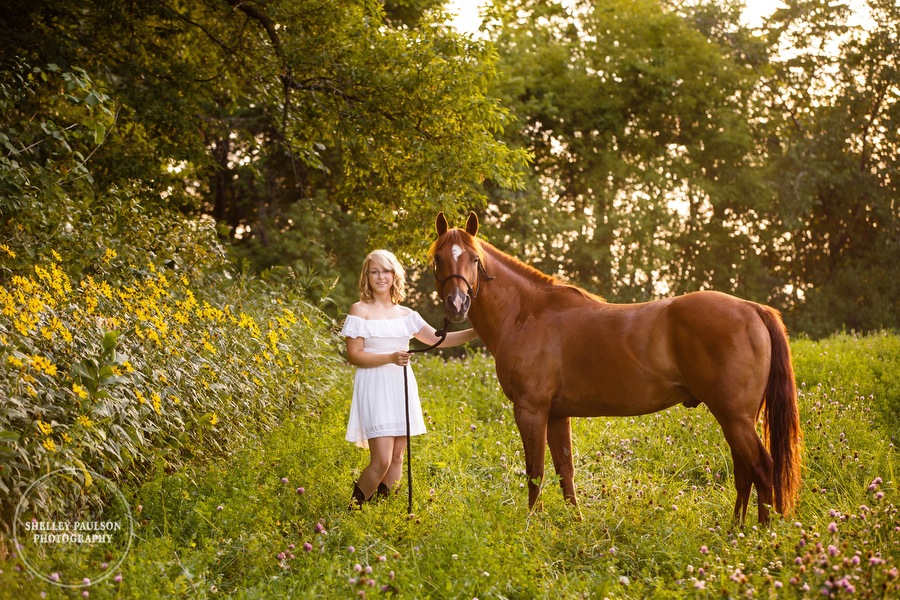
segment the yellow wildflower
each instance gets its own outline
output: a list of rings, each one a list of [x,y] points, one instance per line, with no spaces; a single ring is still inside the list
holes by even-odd
[[[10,355],[7,358],[7,362],[12,366],[19,369],[23,369],[25,366],[24,362],[14,356]]]
[[[209,420],[211,425],[215,426],[218,422],[219,418],[215,412],[209,414]]]
[[[56,450],[56,446],[55,442],[51,439],[48,438],[44,440],[42,444],[45,449],[52,452]]]
[[[102,281],[99,286],[99,291],[101,295],[106,298],[111,300],[113,295],[112,289],[106,281]]]
[[[16,313],[16,302],[14,296],[3,288],[0,286],[0,298],[2,298],[2,315],[9,317],[13,317]]]
[[[43,372],[51,376],[55,376],[57,373],[57,367],[50,362],[48,358],[39,355],[35,355],[30,358],[30,366],[39,372]]]
[[[44,268],[40,266],[35,266],[34,270],[36,275],[38,276],[38,279],[46,281],[51,279],[49,272]]]
[[[146,402],[146,398],[144,396],[141,391],[137,390],[135,391],[136,397],[137,401],[138,400],[139,404],[143,404]]]
[[[89,396],[88,392],[86,388],[76,383],[73,383],[72,388],[73,392],[81,399],[87,399]]]
[[[49,436],[53,431],[53,429],[51,425],[40,420],[37,423],[39,430],[45,435]]]
[[[51,249],[51,253],[54,258],[57,262],[62,262],[62,258],[56,250]]]
[[[126,370],[126,371],[130,373],[134,372],[134,368],[132,366],[129,361],[125,361],[121,364]]]
[[[76,421],[83,427],[87,428],[92,427],[93,423],[91,419],[85,415],[80,415]]]
[[[27,313],[23,313],[16,321],[14,325],[17,330],[24,336],[28,336],[36,328],[38,321],[38,315]]]
[[[117,256],[117,252],[111,248],[107,248],[104,255],[103,260],[104,263],[109,264]]]
[[[158,414],[161,414],[161,399],[159,395],[154,392],[151,394],[151,398],[154,411]]]
[[[4,244],[0,244],[0,250],[2,250],[11,258],[16,258],[16,253],[12,250],[6,245]]]
[[[73,340],[73,337],[69,330],[59,320],[54,318],[54,323],[53,321],[54,328],[58,331],[65,342],[70,344]]]
[[[44,310],[45,304],[42,298],[43,297],[40,293],[28,299],[26,309],[31,313],[38,315]]]
[[[174,404],[178,404],[180,403],[180,399],[176,396],[172,395],[171,398],[172,403]]]
[[[256,323],[253,318],[245,313],[241,312],[240,317],[237,323],[238,327],[248,330],[258,335],[259,333],[259,329]]]
[[[62,440],[66,443],[70,443],[72,440],[71,436],[67,433],[63,433],[61,436]]]

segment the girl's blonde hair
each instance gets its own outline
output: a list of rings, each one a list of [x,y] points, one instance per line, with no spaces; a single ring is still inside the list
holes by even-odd
[[[358,285],[360,294],[360,300],[364,302],[372,302],[374,298],[369,281],[368,272],[373,266],[391,271],[394,275],[390,292],[391,301],[395,304],[402,302],[406,296],[406,285],[404,268],[393,253],[379,248],[369,253],[364,261]]]

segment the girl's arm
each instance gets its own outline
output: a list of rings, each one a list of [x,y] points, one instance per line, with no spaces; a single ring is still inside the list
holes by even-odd
[[[477,337],[476,331],[472,328],[458,331],[448,332],[445,341],[438,347],[451,347],[463,344]],[[419,341],[429,346],[436,343],[440,339],[436,334],[436,330],[428,324],[413,336]]]
[[[409,363],[410,352],[399,351],[387,354],[372,353],[364,351],[364,338],[360,337],[356,338],[351,338],[347,337],[346,342],[348,361],[351,365],[358,367],[368,368],[391,364],[403,366]]]

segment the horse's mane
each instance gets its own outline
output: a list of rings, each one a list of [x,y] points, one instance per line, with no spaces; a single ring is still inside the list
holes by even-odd
[[[486,241],[476,239],[476,243],[480,244],[488,249],[488,254],[493,258],[507,267],[516,272],[537,283],[556,286],[565,284],[556,277],[546,274],[534,267],[525,263],[516,257],[500,250]]]

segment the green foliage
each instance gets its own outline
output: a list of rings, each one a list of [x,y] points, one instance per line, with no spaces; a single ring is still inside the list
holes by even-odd
[[[800,372],[805,374],[807,383],[817,382],[829,388],[851,381],[853,387],[838,390],[843,395],[864,395],[874,408],[880,426],[886,431],[900,431],[900,338],[896,335],[883,333],[864,335],[842,333],[829,337],[827,343],[817,344],[807,339],[793,341],[794,352],[798,354],[795,367]],[[890,441],[897,443],[896,435],[892,435]]]
[[[558,2],[503,1],[495,33],[501,59],[497,91],[517,121],[504,134],[513,146],[523,146],[535,155],[531,184],[526,194],[496,193],[497,215],[507,245],[551,273],[558,272],[612,300],[633,301],[710,286],[764,299],[769,288],[757,282],[759,267],[750,248],[765,204],[755,172],[745,162],[755,143],[745,115],[749,93],[758,77],[745,51],[757,50],[746,31],[732,26],[735,15],[716,11],[710,6],[692,8],[650,1],[583,2],[564,9]]]
[[[768,43],[775,48],[797,48],[773,63],[764,83],[763,101],[768,107],[769,136],[766,140],[772,184],[777,190],[776,210],[791,236],[779,244],[783,259],[782,271],[792,287],[783,304],[790,308],[785,316],[791,325],[819,338],[842,328],[864,331],[897,326],[900,313],[896,299],[900,291],[897,269],[900,264],[898,182],[890,174],[900,169],[900,148],[892,131],[898,130],[898,101],[900,97],[900,73],[895,66],[898,62],[900,7],[896,2],[869,1],[870,19],[862,24],[848,26],[846,4],[818,8],[794,1],[774,15],[767,27]]]
[[[302,229],[305,222],[330,214],[335,222],[371,226],[371,240],[415,257],[424,255],[423,233],[438,209],[460,212],[484,204],[482,181],[513,188],[521,183],[516,168],[526,157],[494,139],[508,115],[485,91],[494,74],[495,55],[490,44],[464,38],[442,24],[443,15],[432,1],[373,2],[369,0],[325,3],[291,0],[272,2],[143,2],[139,8],[115,2],[55,0],[0,9],[1,60],[26,56],[37,64],[54,60],[70,71],[78,64],[115,107],[115,124],[107,123],[102,147],[92,157],[93,175],[100,189],[129,189],[139,180],[147,207],[162,204],[189,214],[212,216],[260,271],[278,256],[298,271],[320,266],[295,264],[324,247],[329,260],[345,276],[358,268],[354,251],[332,243],[326,230]],[[31,114],[44,121],[53,111],[38,104]]]
[[[587,2],[496,1],[481,39],[455,33],[435,0],[319,2],[313,0],[144,2],[139,6],[102,0],[11,1],[0,6],[0,104],[0,235],[23,264],[48,247],[58,250],[71,276],[89,268],[108,247],[152,254],[159,260],[214,262],[220,250],[211,239],[212,226],[239,249],[236,258],[244,271],[289,266],[344,305],[354,300],[352,281],[364,250],[388,245],[408,262],[421,264],[438,208],[450,214],[482,209],[494,242],[549,273],[559,274],[614,301],[636,301],[711,287],[777,306],[792,329],[820,338],[843,327],[864,332],[898,325],[899,263],[896,129],[898,99],[897,2],[870,0],[866,27],[850,26],[848,6],[789,1],[757,30],[740,22],[740,2],[667,3],[655,0]]]
[[[414,516],[407,516],[405,482],[395,497],[347,512],[352,481],[367,461],[367,453],[343,441],[352,369],[338,369],[343,384],[312,394],[307,405],[278,427],[221,460],[192,461],[173,474],[158,473],[150,482],[128,489],[138,520],[138,538],[121,569],[122,583],[107,581],[89,588],[91,598],[167,598],[179,596],[258,598],[287,597],[350,598],[363,591],[366,597],[500,598],[621,597],[890,597],[900,592],[900,501],[897,480],[896,427],[886,420],[899,395],[883,374],[898,371],[897,335],[839,336],[821,341],[800,340],[793,343],[807,453],[798,513],[765,527],[734,528],[729,521],[734,498],[729,451],[718,425],[705,408],[677,408],[634,419],[573,419],[574,447],[582,520],[565,504],[551,472],[544,483],[543,512],[528,514],[520,441],[509,405],[501,394],[490,358],[478,354],[461,361],[422,356],[415,364],[430,432],[413,440]],[[0,569],[2,597],[37,598],[42,591],[55,598],[60,590],[15,570],[16,561],[8,558]]]
[[[559,274],[614,301],[632,302],[705,288],[719,289],[777,306],[793,329],[821,338],[843,327],[866,332],[896,326],[900,254],[896,172],[900,158],[895,136],[898,100],[897,2],[868,1],[871,20],[851,26],[849,5],[787,2],[758,30],[741,23],[739,2],[668,3],[655,1],[549,2],[497,0],[486,26],[500,53],[499,76],[493,89],[515,119],[502,136],[511,146],[526,148],[534,157],[524,191],[492,190],[490,223],[498,228],[496,243],[552,274]]]
[[[139,181],[117,182],[116,186],[107,188],[96,183],[92,162],[108,140],[108,131],[116,126],[109,99],[97,90],[89,76],[81,69],[64,70],[54,65],[42,68],[15,61],[0,73],[0,140],[5,148],[0,157],[0,250],[0,282],[8,282],[11,274],[19,274],[44,261],[55,261],[69,276],[78,278],[103,264],[108,252],[126,257],[146,257],[157,264],[165,263],[192,277],[204,268],[220,268],[223,256],[210,221],[192,221],[171,210],[150,187]],[[122,262],[125,271],[134,259]]]
[[[204,285],[195,286],[185,277],[149,264],[130,265],[134,275],[130,278],[109,278],[106,265],[114,272],[115,252],[109,253],[96,274],[77,281],[70,280],[55,261],[36,266],[31,274],[13,276],[7,285],[0,286],[0,394],[5,399],[0,409],[0,488],[4,492],[1,506],[4,526],[9,526],[16,501],[37,475],[65,465],[91,469],[118,482],[138,482],[155,470],[172,471],[194,456],[217,456],[273,428],[285,413],[295,409],[308,410],[310,400],[334,385],[331,371],[336,359],[328,332],[331,322],[286,284],[268,287],[258,283],[239,281],[215,295]]]

